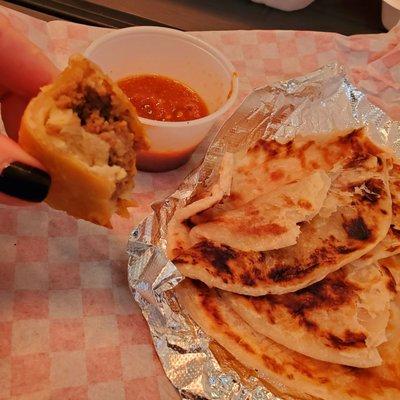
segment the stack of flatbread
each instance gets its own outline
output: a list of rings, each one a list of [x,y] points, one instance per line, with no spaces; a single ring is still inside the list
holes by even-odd
[[[186,207],[177,209],[168,226],[168,255],[186,278],[175,290],[184,311],[235,360],[260,379],[276,386],[274,390],[281,394],[283,384],[285,394],[298,399],[346,400],[400,400],[400,254],[400,206],[400,165],[389,151],[373,144],[362,128],[321,137],[300,136],[287,143],[260,140],[248,149],[223,156],[216,182],[210,188],[198,191]]]

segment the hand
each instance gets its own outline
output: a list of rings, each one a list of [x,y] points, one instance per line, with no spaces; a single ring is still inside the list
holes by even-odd
[[[27,201],[39,202],[45,199],[50,185],[50,177],[44,170],[40,163],[22,150],[12,139],[17,140],[20,121],[24,110],[30,99],[38,93],[40,87],[52,81],[58,72],[55,67],[43,52],[18,31],[14,29],[6,17],[0,14],[0,92],[1,114],[8,137],[0,133],[0,203],[17,205],[23,204]]]

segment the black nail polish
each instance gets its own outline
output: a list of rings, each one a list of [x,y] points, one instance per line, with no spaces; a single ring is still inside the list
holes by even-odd
[[[38,168],[19,162],[13,162],[2,170],[0,174],[0,192],[24,200],[32,202],[41,202],[46,198],[51,184],[51,178],[48,173]]]

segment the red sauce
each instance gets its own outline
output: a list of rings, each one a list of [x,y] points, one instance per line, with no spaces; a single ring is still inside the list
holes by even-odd
[[[127,96],[135,107],[139,116],[153,120],[164,121],[187,121],[201,118],[209,114],[206,106],[204,102],[196,92],[178,81],[159,75],[138,75],[125,78],[119,81],[118,85]]]

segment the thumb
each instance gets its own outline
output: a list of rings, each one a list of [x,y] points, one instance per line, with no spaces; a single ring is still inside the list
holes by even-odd
[[[51,180],[50,176],[39,162],[23,150],[20,146],[5,135],[0,134],[0,203],[11,205],[23,205],[27,202],[42,202],[46,197],[50,187]]]

